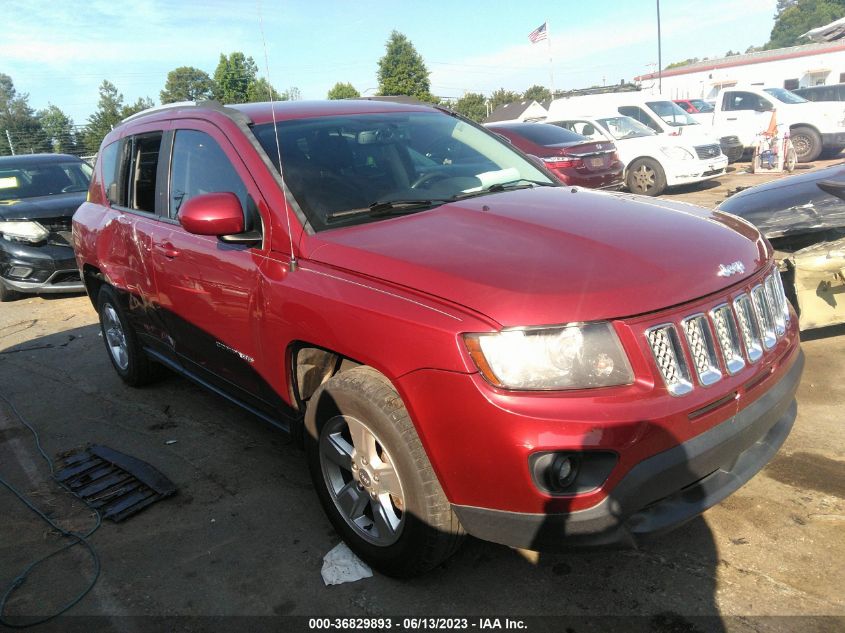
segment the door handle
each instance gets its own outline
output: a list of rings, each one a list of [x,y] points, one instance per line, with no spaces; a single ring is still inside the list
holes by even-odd
[[[738,120],[737,119],[737,117],[729,117],[725,120],[732,121]]]
[[[165,257],[172,259],[179,255],[179,250],[174,247],[172,243],[168,242],[161,243],[156,243],[155,246],[158,250],[162,252]]]

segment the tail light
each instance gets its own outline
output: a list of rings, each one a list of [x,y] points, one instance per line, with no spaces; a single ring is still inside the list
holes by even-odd
[[[583,163],[582,159],[568,156],[556,156],[552,157],[548,157],[542,158],[548,169],[557,170],[565,168],[578,168],[583,167]]]

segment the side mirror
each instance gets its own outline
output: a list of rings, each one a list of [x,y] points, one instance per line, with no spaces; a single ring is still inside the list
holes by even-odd
[[[769,112],[773,110],[773,107],[771,103],[765,102],[761,102],[755,109],[756,111],[761,112]]]
[[[239,198],[233,193],[227,192],[198,195],[190,199],[181,206],[178,216],[179,221],[183,228],[190,233],[199,235],[222,236],[244,233],[244,218],[243,211]]]

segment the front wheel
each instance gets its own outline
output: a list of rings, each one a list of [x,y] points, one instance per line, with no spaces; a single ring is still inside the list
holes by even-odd
[[[20,296],[19,293],[6,287],[4,283],[0,280],[0,302],[7,302],[12,301],[16,299]]]
[[[334,527],[355,553],[371,566],[388,575],[399,577],[410,577],[432,569],[454,553],[461,542],[463,531],[438,481],[401,399],[388,380],[372,368],[359,367],[334,376],[314,393],[306,415],[306,451],[311,477],[324,510]]]
[[[812,128],[805,126],[799,126],[792,129],[790,135],[791,141],[795,149],[797,157],[797,161],[802,163],[811,162],[819,158],[822,151],[822,142],[820,134]]]
[[[636,194],[650,196],[656,196],[662,193],[666,188],[666,181],[665,174],[660,164],[653,159],[643,158],[634,161],[629,167],[626,179],[626,185],[631,192]]]

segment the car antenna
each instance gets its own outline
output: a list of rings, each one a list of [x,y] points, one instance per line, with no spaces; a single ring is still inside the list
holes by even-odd
[[[267,80],[273,126],[273,130],[277,152],[279,174],[283,181],[281,153],[275,110],[275,102],[273,96],[273,89],[270,77],[269,61],[263,24],[263,19],[260,0],[258,0],[257,4],[260,30],[262,41],[265,60],[265,72]],[[297,262],[293,246],[293,239],[291,229],[290,210],[286,200],[286,207],[285,212],[287,223],[287,231],[289,240],[290,256],[290,272],[296,271],[297,267]]]

